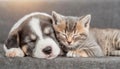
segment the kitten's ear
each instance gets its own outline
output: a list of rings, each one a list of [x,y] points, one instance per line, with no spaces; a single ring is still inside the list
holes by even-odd
[[[58,24],[58,22],[62,21],[62,18],[63,16],[54,11],[52,11],[53,23],[54,24]]]
[[[79,23],[82,23],[84,27],[89,28],[90,23],[91,19],[91,14],[88,14],[88,15],[80,17],[79,21],[81,22]]]

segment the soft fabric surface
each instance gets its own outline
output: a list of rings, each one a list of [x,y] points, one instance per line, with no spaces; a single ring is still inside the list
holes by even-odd
[[[0,69],[120,69],[120,57],[101,57],[93,58],[95,57],[87,58],[70,58],[60,57],[50,60],[45,59],[41,59],[29,57],[24,57],[8,58],[4,56],[4,52],[2,47],[3,47],[1,43],[0,46]]]

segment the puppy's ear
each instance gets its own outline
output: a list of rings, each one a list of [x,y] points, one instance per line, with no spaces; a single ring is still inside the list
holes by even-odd
[[[41,20],[39,21],[43,21],[45,23],[52,24],[52,20],[53,22],[52,17],[52,16],[46,13],[42,13],[39,15],[35,17],[37,17]]]
[[[16,34],[12,34],[8,36],[8,38],[5,43],[5,45],[8,49],[13,48],[18,48],[19,46],[19,34],[17,32]]]

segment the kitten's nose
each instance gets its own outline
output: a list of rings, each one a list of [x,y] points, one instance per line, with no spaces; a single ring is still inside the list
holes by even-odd
[[[67,39],[67,43],[70,45],[72,42],[72,36],[69,36]]]
[[[49,46],[45,48],[42,50],[45,54],[50,54],[52,52],[52,48]]]
[[[71,41],[68,41],[68,44],[71,44]]]

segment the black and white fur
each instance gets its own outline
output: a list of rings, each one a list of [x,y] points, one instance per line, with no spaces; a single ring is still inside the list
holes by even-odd
[[[12,28],[9,33],[8,38],[5,43],[4,45],[5,55],[8,57],[24,57],[25,55],[39,58],[44,58],[51,59],[57,57],[60,53],[60,49],[57,42],[56,41],[53,31],[52,26],[51,27],[52,20],[51,16],[45,13],[38,12],[34,12],[34,13],[29,14],[20,19]]]

